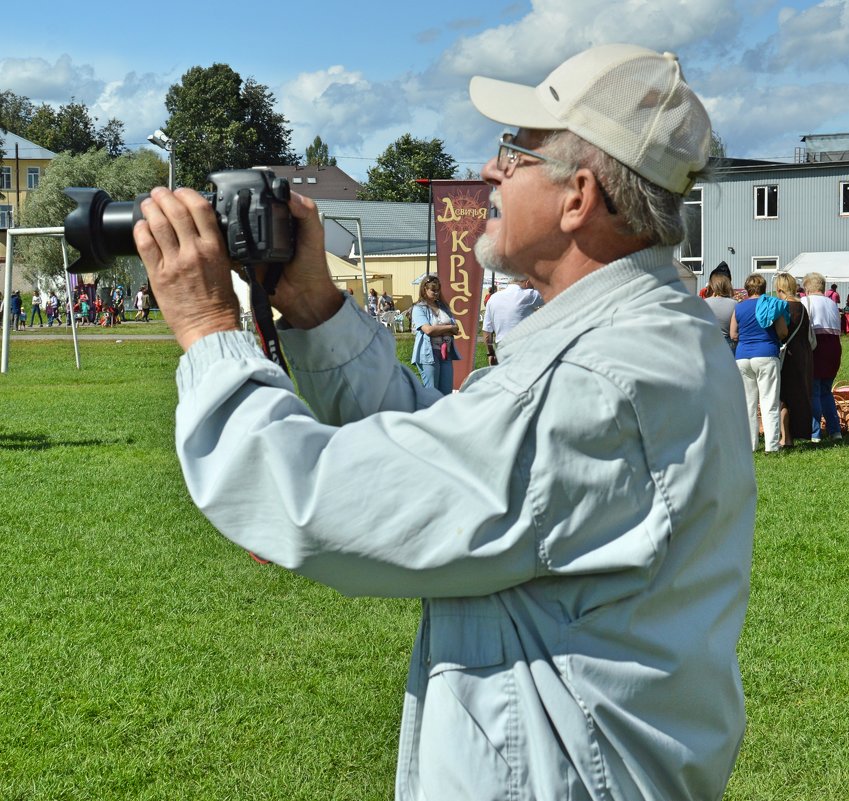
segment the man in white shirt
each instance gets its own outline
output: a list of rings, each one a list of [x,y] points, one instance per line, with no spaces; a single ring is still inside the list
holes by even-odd
[[[494,345],[500,343],[504,336],[523,320],[543,305],[543,298],[533,287],[529,279],[516,277],[512,279],[506,288],[492,295],[486,305],[483,325],[484,339],[487,347],[488,361],[490,365],[498,364]]]

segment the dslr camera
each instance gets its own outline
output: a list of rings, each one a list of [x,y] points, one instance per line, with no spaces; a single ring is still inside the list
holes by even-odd
[[[272,170],[262,168],[221,171],[209,175],[208,180],[215,186],[215,192],[203,193],[215,211],[219,226],[232,259],[245,265],[266,264],[285,265],[294,259],[297,225],[289,210],[290,187],[286,179],[275,176]],[[107,268],[117,256],[137,254],[132,232],[134,225],[141,217],[140,204],[149,194],[139,195],[134,201],[116,202],[101,188],[65,188],[65,193],[78,205],[64,220],[65,239],[79,251],[79,256],[69,267],[70,273],[95,272]]]

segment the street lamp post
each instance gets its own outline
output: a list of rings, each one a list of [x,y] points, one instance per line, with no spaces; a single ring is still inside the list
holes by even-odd
[[[149,142],[165,150],[168,154],[169,173],[168,184],[168,189],[175,190],[175,164],[174,143],[173,139],[169,137],[161,130],[157,129],[154,133],[147,137]]]

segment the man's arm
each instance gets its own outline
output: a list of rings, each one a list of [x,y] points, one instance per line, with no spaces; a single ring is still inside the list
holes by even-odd
[[[494,329],[490,309],[492,298],[490,302],[486,304],[482,329],[486,346],[488,365],[493,366],[498,363],[494,347],[494,342],[493,333]]]
[[[487,353],[488,365],[493,366],[498,363],[493,342],[493,336],[492,332],[484,331],[484,337]]]

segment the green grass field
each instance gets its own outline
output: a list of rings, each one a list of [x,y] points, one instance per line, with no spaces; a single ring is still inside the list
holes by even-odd
[[[273,566],[261,566],[217,534],[190,503],[173,450],[174,371],[180,351],[172,341],[135,341],[130,332],[153,333],[151,326],[127,326],[80,344],[82,371],[75,370],[71,342],[54,336],[10,343],[10,372],[0,377],[0,787],[2,801],[80,801],[92,799],[310,799],[390,799],[392,795],[397,733],[406,669],[418,615],[417,601],[350,599]],[[849,444],[797,447],[774,457],[755,456],[760,488],[751,604],[740,652],[748,700],[749,728],[726,799],[845,801],[849,784],[849,517],[843,492]]]

